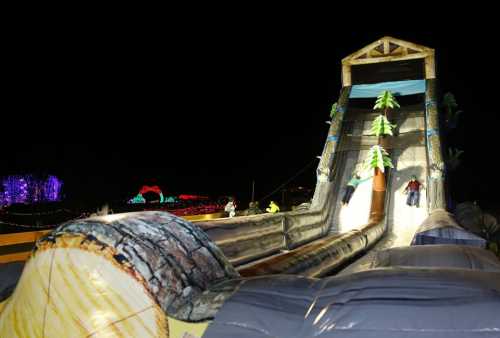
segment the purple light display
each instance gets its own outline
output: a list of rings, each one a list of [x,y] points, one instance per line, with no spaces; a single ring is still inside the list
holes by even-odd
[[[48,176],[47,180],[38,179],[30,175],[14,175],[6,177],[2,181],[2,185],[0,189],[3,187],[3,191],[0,191],[0,205],[9,205],[15,203],[31,203],[57,201],[60,200],[60,195],[62,186],[62,182],[56,176]]]
[[[45,183],[44,188],[44,199],[47,201],[57,201],[59,198],[62,185],[62,182],[54,176],[49,176]]]

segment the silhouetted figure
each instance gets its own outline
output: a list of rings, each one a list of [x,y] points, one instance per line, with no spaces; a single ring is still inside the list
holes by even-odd
[[[236,206],[233,200],[234,199],[230,199],[228,203],[226,205],[224,211],[229,214],[228,215],[229,217],[233,217],[235,216],[235,212]]]
[[[271,201],[268,208],[266,208],[266,211],[269,213],[276,213],[280,211],[280,209],[278,205],[273,201]]]
[[[249,207],[245,212],[244,214],[247,215],[254,215],[261,214],[262,212],[262,211],[259,207],[259,201],[249,202]]]

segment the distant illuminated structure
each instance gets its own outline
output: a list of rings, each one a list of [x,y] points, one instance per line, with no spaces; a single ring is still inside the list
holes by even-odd
[[[144,185],[136,196],[130,200],[129,199],[129,203],[133,204],[137,204],[146,203],[146,201],[143,195],[146,193],[151,192],[158,194],[160,198],[160,203],[164,203],[164,198],[163,194],[161,190],[158,186],[148,186]]]
[[[31,175],[12,175],[3,178],[0,188],[0,205],[4,206],[16,203],[29,203],[50,202],[59,201],[61,198],[61,189],[63,184],[61,180],[54,176],[49,176],[45,179],[41,179]]]
[[[147,203],[146,199],[144,198],[144,194],[151,192],[155,193],[160,197],[159,203],[177,203],[180,201],[210,200],[208,196],[191,195],[182,194],[177,197],[175,196],[169,196],[165,197],[162,192],[162,191],[157,185],[151,186],[143,185],[137,195],[128,201],[129,204],[143,204]]]
[[[62,183],[57,177],[53,176],[49,176],[45,183],[43,192],[44,194],[44,200],[49,201],[55,201],[59,200],[62,186]]]

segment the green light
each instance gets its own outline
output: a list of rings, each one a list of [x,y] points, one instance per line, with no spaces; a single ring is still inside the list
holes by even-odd
[[[140,193],[135,196],[135,197],[130,200],[130,203],[135,204],[141,204],[146,203],[146,201],[142,194]],[[162,195],[161,196],[162,198]]]

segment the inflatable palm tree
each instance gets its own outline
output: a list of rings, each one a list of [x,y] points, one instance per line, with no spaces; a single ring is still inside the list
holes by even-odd
[[[465,151],[454,148],[449,148],[448,151],[448,155],[447,153],[446,160],[447,168],[452,171],[456,169],[460,165],[461,161],[460,157],[464,152]]]
[[[390,123],[385,115],[380,115],[376,117],[372,123],[371,132],[374,135],[378,137],[384,137],[387,135],[393,136],[393,128],[396,126]]]
[[[389,155],[383,146],[383,139],[388,135],[393,136],[393,131],[394,125],[390,123],[387,117],[388,109],[399,108],[400,106],[391,92],[385,90],[379,95],[373,108],[374,110],[378,109],[383,110],[384,114],[377,116],[372,123],[371,133],[379,138],[378,145],[372,147],[368,155],[367,162],[370,168],[375,170],[373,187],[375,191],[385,191],[385,177],[384,173],[385,171],[384,167],[387,166],[393,168],[393,166]]]
[[[446,111],[446,115],[445,120],[448,130],[454,129],[456,127],[458,120],[458,116],[463,112],[460,110],[455,110],[459,107],[454,96],[452,93],[448,92],[443,97],[442,105]]]
[[[390,91],[385,90],[381,92],[377,98],[375,105],[373,109],[379,109],[384,110],[384,116],[387,116],[387,113],[388,109],[400,108],[400,106],[393,95]]]
[[[336,114],[337,108],[338,103],[336,102],[332,105],[330,113],[330,118],[332,119],[334,118]]]
[[[376,145],[371,147],[368,154],[365,164],[368,169],[374,170],[374,191],[385,191],[385,177],[384,175],[385,171],[385,167],[395,168],[394,167],[388,153],[381,145]]]

